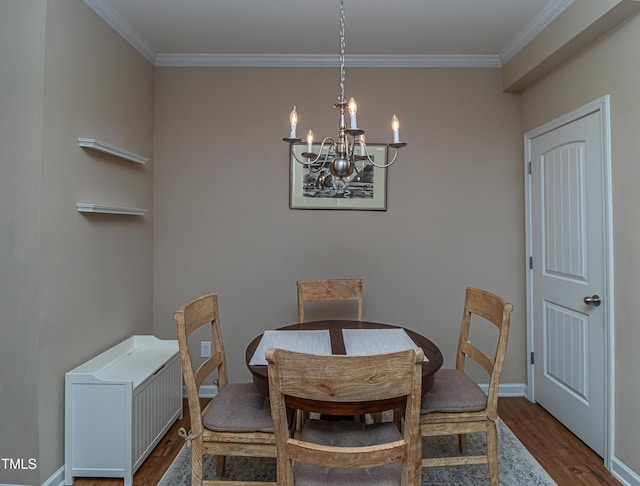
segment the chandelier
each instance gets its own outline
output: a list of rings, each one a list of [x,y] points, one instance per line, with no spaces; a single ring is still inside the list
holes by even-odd
[[[282,140],[290,144],[290,151],[293,158],[312,172],[320,172],[328,163],[330,173],[344,182],[348,181],[353,177],[361,175],[368,163],[379,168],[385,168],[393,164],[397,158],[399,149],[408,144],[400,141],[398,117],[394,114],[392,120],[393,142],[385,145],[395,149],[394,155],[390,162],[382,164],[376,163],[370,155],[366,145],[365,131],[357,126],[357,104],[353,97],[347,102],[344,95],[345,65],[345,25],[344,0],[340,0],[340,55],[339,59],[340,69],[339,93],[338,100],[333,106],[339,112],[338,123],[338,135],[337,140],[331,137],[326,137],[322,140],[318,153],[313,153],[313,133],[310,129],[307,134],[307,151],[303,152],[301,160],[293,149],[293,145],[303,140],[296,136],[298,117],[295,105],[290,114],[290,135]],[[347,109],[349,113],[350,127],[346,127]],[[359,169],[356,162],[361,162]]]

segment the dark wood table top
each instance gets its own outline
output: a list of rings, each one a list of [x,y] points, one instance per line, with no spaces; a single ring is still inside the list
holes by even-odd
[[[335,415],[359,415],[365,413],[373,413],[398,408],[404,405],[402,400],[390,400],[361,403],[343,403],[310,401],[293,398],[287,401],[288,405],[295,408]],[[362,321],[340,320],[326,320],[294,324],[278,328],[278,330],[329,330],[332,350],[332,355],[346,355],[342,329],[391,329],[400,327],[394,325]],[[425,355],[429,360],[422,365],[422,393],[426,394],[433,385],[433,376],[443,364],[443,357],[437,346],[427,338],[411,330],[403,328],[416,345],[423,349]],[[268,394],[268,365],[250,365],[251,360],[260,342],[262,335],[253,339],[246,348],[245,357],[246,364],[252,375],[254,383],[263,393]]]

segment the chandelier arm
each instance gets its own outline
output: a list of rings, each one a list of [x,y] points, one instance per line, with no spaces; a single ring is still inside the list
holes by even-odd
[[[357,175],[361,175],[363,174],[366,163],[362,163],[362,167],[359,171],[358,167],[357,162],[363,160],[362,155],[355,155],[355,150],[356,146],[364,147],[364,142],[358,139],[354,139],[351,145],[351,147],[349,159],[351,162],[354,170]]]
[[[308,161],[299,159],[295,152],[293,148],[293,144],[291,144],[291,153],[294,158],[294,160],[302,165],[308,165],[313,163],[316,161]]]
[[[356,158],[355,153],[355,149],[356,143],[354,139],[354,142],[350,145],[350,149],[351,150],[347,149],[347,159],[351,161],[355,169],[355,164]]]
[[[353,162],[353,166],[354,170],[357,175],[362,175],[366,164],[363,164],[362,168],[363,169],[359,170],[358,169],[356,161],[357,162],[354,158]]]
[[[312,160],[305,159],[303,160],[299,159],[295,152],[293,148],[293,144],[291,144],[291,152],[295,160],[299,163],[304,166],[308,166],[308,170],[314,173],[318,172],[324,168],[327,163],[330,153],[332,149],[335,145],[335,140],[331,137],[325,137],[321,143],[321,146],[319,152],[316,157]],[[313,169],[311,165],[318,161],[323,154],[322,153],[327,143],[328,143],[328,150],[323,161],[321,166],[317,169]]]
[[[393,159],[389,162],[385,164],[379,164],[375,163],[373,159],[372,160],[370,156],[366,144],[361,145],[364,147],[366,160],[370,163],[376,167],[381,168],[386,168],[392,165],[396,160],[398,156],[399,149],[394,147],[395,151]],[[389,147],[388,144],[387,147]]]
[[[368,155],[361,155],[363,154],[367,154],[367,148],[366,143],[363,138],[358,138],[359,152],[360,152],[358,156],[354,157],[354,167],[359,175],[363,174],[365,170],[367,164],[365,161]],[[356,161],[361,161],[362,163],[361,169],[359,172],[357,169]]]
[[[310,166],[307,167],[307,168],[310,172],[315,174],[316,173],[320,172],[325,166],[326,164],[326,159],[325,162],[323,162],[321,166],[316,169],[314,169]]]

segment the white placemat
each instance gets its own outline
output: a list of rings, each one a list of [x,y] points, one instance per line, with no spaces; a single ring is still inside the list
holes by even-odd
[[[249,365],[267,365],[265,357],[266,350],[270,347],[278,348],[306,353],[325,355],[332,355],[329,330],[292,330],[288,331],[268,330],[264,332],[259,344],[250,361]]]
[[[347,355],[368,355],[388,353],[419,347],[409,336],[404,329],[342,329],[345,348]],[[428,362],[428,358],[426,355],[423,361]]]

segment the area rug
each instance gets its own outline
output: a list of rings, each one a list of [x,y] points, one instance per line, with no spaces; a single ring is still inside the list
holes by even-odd
[[[503,422],[499,420],[499,444],[498,448],[499,462],[500,484],[506,486],[550,486],[557,485]],[[422,486],[466,486],[480,486],[489,484],[487,465],[467,465],[426,468],[422,470]],[[251,481],[275,481],[275,459],[268,458],[227,457],[224,479]],[[191,476],[190,450],[184,446],[157,486],[190,486]],[[455,455],[458,449],[456,436],[427,437],[423,441],[423,457]],[[485,434],[468,434],[468,449],[470,454],[482,453],[486,449]],[[215,478],[215,457],[206,456],[204,463],[204,478],[209,479]]]

